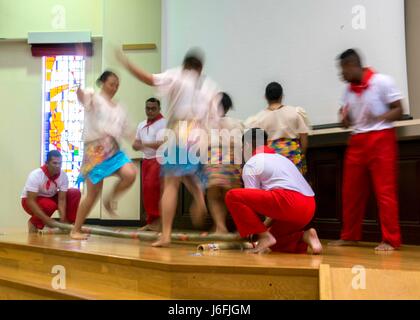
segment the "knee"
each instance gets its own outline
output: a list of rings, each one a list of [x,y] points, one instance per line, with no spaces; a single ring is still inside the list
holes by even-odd
[[[58,205],[55,202],[51,201],[50,202],[44,203],[43,203],[40,205],[39,206],[44,213],[49,216],[50,216],[58,209]]]
[[[137,170],[135,166],[133,165],[131,165],[126,168],[125,169],[122,175],[122,181],[123,179],[126,183],[133,184],[136,179],[137,174]]]
[[[208,189],[207,190],[207,198],[212,201],[219,200],[220,198],[223,199],[222,195],[220,191],[217,187],[212,187]]]
[[[225,199],[225,203],[227,204],[233,202],[239,201],[240,199],[240,193],[241,189],[232,189],[226,193]]]

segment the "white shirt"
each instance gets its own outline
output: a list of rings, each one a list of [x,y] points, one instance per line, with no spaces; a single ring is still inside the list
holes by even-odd
[[[104,97],[100,94],[93,91],[93,89],[87,89],[85,92],[85,101],[81,101],[84,107],[84,123],[83,138],[84,142],[91,142],[108,136],[112,136],[118,141],[123,137],[128,136],[129,126],[128,117],[125,109],[119,104],[113,105]]]
[[[314,196],[314,192],[305,179],[293,163],[285,157],[278,154],[273,154],[259,153],[249,159],[246,163],[243,170],[243,179],[245,188],[268,190],[283,189],[295,191],[307,196]]]
[[[148,144],[151,143],[155,143],[159,141],[163,141],[163,136],[167,123],[166,119],[162,118],[146,128],[147,120],[140,123],[137,129],[136,139]],[[152,148],[145,148],[142,150],[145,159],[151,159],[156,158],[156,150]]]
[[[294,139],[300,138],[300,134],[307,134],[310,129],[310,123],[306,112],[303,108],[284,105],[284,106],[279,109],[271,111],[267,109],[263,110],[254,116],[248,118],[245,122],[245,126],[248,128],[260,128],[265,130],[268,136],[269,141],[285,138]]]
[[[153,83],[157,88],[159,93],[168,100],[168,122],[180,120],[189,120],[200,121],[207,126],[211,110],[217,111],[219,103],[218,94],[220,91],[217,84],[208,77],[201,75],[194,71],[190,70],[184,70],[180,67],[175,69],[170,69],[163,73],[153,75]]]
[[[63,192],[67,192],[69,183],[67,175],[64,171],[61,171],[60,175],[56,181],[55,179],[55,183],[51,182],[48,190],[46,189],[46,185],[49,180],[41,168],[39,168],[32,171],[29,175],[22,193],[21,198],[27,198],[27,191],[31,192],[38,193],[38,196],[42,197],[46,197],[50,198],[55,196],[59,191]]]
[[[352,91],[349,85],[346,89],[342,99],[341,104],[344,107],[348,107],[349,116],[353,126],[354,134],[387,129],[392,128],[393,126],[392,122],[374,120],[374,117],[377,117],[389,111],[390,109],[389,105],[392,103],[404,99],[401,93],[397,88],[392,78],[386,75],[380,74],[374,74],[370,82],[369,86],[361,96]]]

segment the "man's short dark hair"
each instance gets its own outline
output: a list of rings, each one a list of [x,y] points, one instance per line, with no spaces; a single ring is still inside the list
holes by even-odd
[[[283,95],[283,89],[281,85],[279,83],[275,82],[271,82],[271,83],[267,85],[266,89],[265,94],[266,99],[270,102],[278,101]]]
[[[259,128],[251,128],[244,133],[242,137],[242,142],[244,146],[246,141],[248,144],[249,142],[252,146],[253,151],[254,150],[258,147],[259,147],[263,146],[261,144],[262,142],[264,146],[267,145],[268,141],[268,134],[263,129]]]
[[[341,61],[339,62],[350,61],[355,63],[359,66],[362,67],[362,60],[360,54],[354,49],[348,49],[341,54],[340,54],[338,58]]]
[[[54,157],[55,158],[62,158],[62,157],[61,153],[57,150],[52,150],[48,152],[47,157],[47,163],[51,161],[50,160]]]
[[[149,102],[153,103],[157,103],[160,108],[160,100],[156,98],[152,97],[150,98],[147,100],[146,99],[146,104]]]

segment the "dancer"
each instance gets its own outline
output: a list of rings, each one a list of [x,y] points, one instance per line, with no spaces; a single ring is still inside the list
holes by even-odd
[[[397,249],[401,244],[401,239],[399,221],[399,211],[397,195],[397,149],[396,134],[392,122],[400,119],[402,115],[402,96],[391,77],[377,73],[370,68],[363,68],[360,56],[354,49],[349,49],[340,55],[339,59],[343,78],[349,84],[345,91],[342,102],[341,119],[345,127],[352,126],[353,132],[349,141],[344,161],[343,186],[342,190],[343,208],[343,223],[340,240],[331,242],[330,245],[355,245],[362,238],[362,221],[366,211],[366,206],[370,192],[369,188],[371,180],[378,204],[382,235],[382,243],[374,249],[380,251],[387,251]]]
[[[233,107],[232,100],[228,94],[222,92],[221,107],[221,117],[215,128],[216,136],[211,133],[211,143],[209,149],[209,162],[206,167],[207,183],[207,201],[209,210],[214,222],[214,227],[212,231],[219,234],[228,233],[226,225],[227,208],[224,200],[227,192],[231,189],[243,187],[241,176],[242,152],[242,143],[241,141],[244,127],[241,121],[227,116],[227,114]]]
[[[202,169],[203,157],[207,158],[207,146],[204,154],[192,155],[196,149],[203,150],[202,145],[208,146],[208,137],[209,121],[217,121],[216,112],[219,104],[218,87],[209,77],[202,75],[203,65],[203,56],[198,50],[192,50],[185,56],[182,67],[168,70],[161,74],[151,74],[132,64],[121,52],[117,52],[117,58],[130,72],[142,82],[148,85],[157,87],[161,95],[165,97],[168,102],[168,127],[169,131],[165,145],[166,150],[162,170],[164,178],[164,186],[161,204],[162,233],[160,239],[151,245],[158,247],[170,246],[171,239],[172,225],[177,204],[178,192],[181,183],[184,183],[194,199],[190,209],[192,221],[195,226],[202,226],[207,212],[203,190],[198,177]]]
[[[272,82],[266,86],[265,96],[268,103],[268,107],[255,115],[249,118],[245,122],[245,127],[250,128],[257,127],[263,129],[267,132],[269,141],[269,146],[274,149],[277,153],[286,157],[292,161],[303,175],[307,173],[306,159],[305,157],[308,144],[308,136],[310,125],[305,110],[300,107],[294,107],[282,104],[283,96],[283,88],[278,82]]]
[[[51,226],[54,221],[51,217],[57,209],[59,212],[60,218],[60,222],[68,222],[73,223],[76,218],[76,213],[80,202],[81,194],[78,189],[68,189],[68,178],[66,173],[61,170],[62,160],[62,156],[60,152],[56,150],[52,150],[47,155],[47,162],[40,168],[36,169],[30,173],[26,182],[21,198],[21,202],[22,206],[27,213],[32,216],[28,223],[28,232],[33,233],[43,229],[46,224]]]
[[[258,234],[258,244],[252,252],[257,253],[264,253],[270,250],[275,251],[293,253],[306,253],[309,245],[313,254],[321,254],[322,246],[314,229],[303,231],[313,218],[315,210],[315,204],[314,193],[304,178],[291,161],[284,157],[275,153],[275,151],[267,146],[268,135],[261,129],[252,128],[244,134],[244,153],[247,160],[243,170],[243,178],[245,189],[238,189],[230,190],[226,196],[226,203],[241,236],[246,237]],[[260,220],[258,214],[268,217],[264,223]]]
[[[167,124],[166,120],[161,113],[160,101],[155,98],[151,98],[146,101],[145,108],[147,119],[139,124],[137,131],[136,140],[133,145],[134,150],[143,152],[144,156],[141,167],[142,181],[142,195],[143,203],[146,213],[147,218],[146,220],[147,224],[139,230],[144,231],[159,231],[161,227],[159,203],[161,195],[161,187],[160,164],[156,158],[156,151],[162,144],[160,137]]]
[[[77,89],[77,96],[85,111],[85,120],[83,136],[84,142],[84,153],[79,182],[84,182],[87,189],[87,194],[80,204],[74,227],[70,234],[71,238],[78,240],[82,240],[88,237],[80,231],[91,209],[95,204],[102,190],[104,178],[115,175],[120,178],[104,201],[104,206],[110,215],[117,216],[113,209],[115,201],[134,183],[137,170],[125,153],[120,150],[121,139],[125,138],[130,141],[134,141],[134,132],[130,128],[125,109],[118,103],[113,100],[119,86],[119,77],[111,71],[105,71],[96,82],[102,87],[100,93],[96,93],[91,90]]]

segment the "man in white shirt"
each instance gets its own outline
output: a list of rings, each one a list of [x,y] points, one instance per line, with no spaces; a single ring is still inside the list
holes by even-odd
[[[363,68],[360,56],[355,50],[349,49],[340,55],[339,59],[341,66],[343,79],[349,84],[345,91],[341,104],[341,115],[344,127],[353,126],[353,132],[348,144],[344,162],[343,185],[342,193],[343,205],[343,225],[340,240],[330,243],[330,245],[355,245],[362,238],[362,224],[370,191],[371,180],[377,200],[382,233],[382,243],[375,250],[384,251],[393,250],[401,246],[401,239],[399,221],[399,212],[397,196],[397,149],[396,134],[392,122],[400,119],[402,115],[402,96],[391,77],[377,73],[369,68]]]
[[[68,178],[66,173],[61,170],[62,158],[60,152],[53,150],[48,153],[46,164],[41,167],[31,172],[27,179],[21,198],[22,207],[32,217],[28,222],[28,228],[29,232],[36,232],[43,229],[45,224],[50,225],[54,221],[51,217],[58,208],[60,216],[60,221],[73,223],[76,219],[76,215],[81,196],[79,189],[68,189]]]
[[[247,237],[258,234],[258,242],[253,253],[263,253],[269,250],[292,253],[306,253],[309,245],[313,254],[321,254],[322,246],[314,229],[303,231],[313,218],[316,206],[313,191],[302,175],[293,163],[285,157],[275,153],[275,151],[267,146],[268,137],[264,130],[254,128],[247,131],[244,135],[244,152],[246,163],[243,169],[243,180],[245,189],[233,189],[227,193],[225,201],[239,232],[242,237]],[[259,214],[267,217],[264,223],[259,219]]]
[[[148,119],[140,123],[137,129],[136,139],[133,145],[133,149],[137,151],[142,151],[144,155],[142,162],[141,172],[142,176],[142,195],[143,205],[146,211],[147,223],[141,230],[148,231],[146,230],[159,231],[160,227],[160,214],[159,205],[161,193],[161,186],[160,165],[156,158],[156,151],[162,143],[162,133],[167,124],[161,113],[160,101],[155,98],[151,98],[146,101],[145,113]]]

